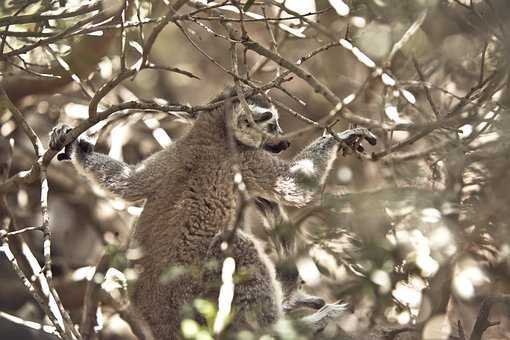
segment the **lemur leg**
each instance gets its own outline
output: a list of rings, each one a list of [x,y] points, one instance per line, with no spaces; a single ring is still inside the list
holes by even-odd
[[[242,170],[245,181],[252,194],[287,205],[301,207],[310,202],[323,184],[336,157],[340,147],[346,148],[352,148],[354,152],[358,152],[361,140],[365,139],[371,144],[376,144],[376,137],[366,128],[357,128],[334,135],[328,134],[317,139],[303,150],[290,162],[284,161],[264,151],[247,152],[243,154]]]
[[[274,264],[276,274],[276,278],[281,284],[282,291],[283,295],[282,306],[284,313],[290,313],[303,307],[317,310],[324,306],[325,302],[322,298],[305,293],[301,287],[301,280],[295,262],[291,260],[298,254],[296,239],[296,231],[295,226],[288,216],[284,209],[280,204],[258,197],[254,201],[255,204],[247,209],[244,214],[244,223],[249,231],[261,244],[264,252]]]
[[[235,285],[232,305],[235,310],[235,318],[232,322],[235,328],[229,331],[238,331],[244,329],[264,329],[275,323],[281,316],[281,302],[282,298],[280,286],[275,279],[274,267],[270,261],[265,255],[257,242],[250,236],[238,230],[232,237],[230,233],[221,233],[214,237],[209,247],[206,262],[211,263],[204,272],[203,282],[205,286],[205,297],[216,302],[219,296],[222,274],[222,264],[227,256],[231,256],[235,261]],[[224,251],[221,246],[224,241],[228,241],[228,248]]]
[[[94,145],[85,139],[81,137],[66,147],[64,153],[58,155],[58,160],[72,160],[79,171],[96,182],[104,189],[128,201],[134,201],[145,198],[160,184],[159,180],[163,178],[165,172],[158,168],[164,164],[172,161],[172,152],[168,149],[163,150],[150,157],[138,165],[132,166],[112,158],[107,155],[95,152]],[[55,150],[61,149],[63,140],[71,128],[66,125],[61,125],[54,128],[50,135],[49,147]]]
[[[241,233],[237,233],[229,246],[228,255],[233,257],[236,262],[234,297],[232,305],[235,310],[235,316],[229,331],[235,333],[244,329],[259,330],[267,329],[283,316],[279,313],[282,296],[279,285],[274,280],[274,269],[270,263],[266,262],[257,247],[255,241],[245,236]],[[314,334],[320,332],[330,323],[350,309],[349,305],[341,301],[331,304],[325,304],[322,299],[315,297],[299,300],[299,306],[294,304],[293,308],[308,307],[318,310],[312,314],[295,321],[305,326],[306,330]],[[206,270],[202,281],[205,285],[206,297],[213,301],[217,301],[221,283],[221,265],[227,254],[222,251],[220,247],[222,237],[217,237],[212,243],[207,257],[208,261],[216,260],[216,266],[211,270]],[[289,311],[284,309],[284,313]]]
[[[207,258],[208,262],[213,261],[214,265],[204,272],[203,280],[205,287],[206,297],[215,302],[218,298],[220,289],[222,273],[222,263],[227,256],[233,257],[236,262],[234,296],[232,304],[235,309],[235,320],[231,323],[236,326],[229,331],[233,332],[245,329],[264,329],[272,325],[284,315],[279,314],[283,297],[280,284],[284,285],[289,282],[275,281],[275,269],[270,260],[266,257],[257,241],[242,232],[238,231],[232,238],[229,233],[221,233],[214,237],[209,247]],[[302,307],[306,307],[318,310],[312,314],[295,321],[305,326],[307,330],[314,334],[321,331],[331,322],[350,309],[349,305],[341,301],[331,304],[327,304],[320,298],[301,293],[295,296],[292,306],[288,305],[283,308],[284,313],[292,312],[286,308],[296,309]],[[228,248],[223,252],[221,245],[225,239],[230,241]],[[290,281],[298,281],[297,273]],[[286,318],[293,320],[291,316]]]

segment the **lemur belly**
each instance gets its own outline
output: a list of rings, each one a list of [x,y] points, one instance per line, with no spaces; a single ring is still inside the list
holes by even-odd
[[[168,334],[166,327],[171,327],[173,332],[179,333],[183,307],[192,304],[195,298],[206,298],[216,302],[221,284],[221,265],[226,256],[232,256],[236,261],[236,283],[234,302],[239,327],[264,327],[276,321],[280,316],[281,289],[275,280],[274,270],[269,262],[264,261],[263,252],[259,250],[251,236],[238,231],[230,241],[229,249],[225,252],[221,249],[222,240],[221,232],[234,226],[239,197],[234,190],[232,168],[228,164],[215,170],[201,169],[210,173],[216,172],[216,176],[211,176],[204,182],[203,176],[198,178],[190,177],[180,198],[173,207],[165,209],[161,205],[156,206],[148,201],[139,222],[145,230],[136,234],[147,235],[147,227],[151,228],[151,237],[141,240],[147,256],[142,261],[143,271],[136,286],[133,300],[157,334]],[[162,305],[161,300],[166,301],[164,310],[154,311],[155,304]]]
[[[190,176],[177,202],[171,207],[164,207],[159,196],[153,201],[149,198],[138,223],[137,230],[134,235],[135,241],[143,250],[144,256],[140,262],[142,271],[136,284],[133,299],[141,312],[158,334],[162,323],[171,323],[175,329],[173,331],[178,332],[181,318],[181,311],[184,306],[192,303],[194,299],[204,295],[203,276],[208,249],[217,234],[233,224],[237,204],[232,181],[233,175],[230,170],[226,171],[219,168],[216,176],[212,176],[204,183],[203,176],[197,178]],[[164,305],[163,310],[155,311],[154,305]],[[215,174],[213,169],[199,169],[207,172]],[[216,278],[221,280],[221,274]],[[162,304],[162,300],[167,302]]]

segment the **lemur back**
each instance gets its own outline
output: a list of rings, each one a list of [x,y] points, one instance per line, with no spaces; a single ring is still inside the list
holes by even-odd
[[[136,166],[130,166],[93,151],[93,146],[82,138],[66,149],[65,158],[70,158],[81,171],[104,188],[127,200],[147,199],[143,211],[135,227],[131,247],[139,248],[144,256],[135,265],[142,270],[133,290],[132,301],[151,327],[157,339],[180,339],[180,322],[196,298],[210,298],[214,303],[218,298],[221,279],[221,263],[226,255],[220,247],[222,232],[233,227],[241,200],[234,186],[234,164],[238,164],[249,194],[282,204],[302,206],[310,201],[324,181],[338,150],[339,141],[350,141],[364,137],[373,142],[373,136],[365,129],[354,130],[339,136],[328,135],[315,140],[289,163],[266,150],[275,148],[267,135],[278,135],[278,114],[270,102],[261,96],[250,99],[253,119],[249,119],[240,104],[235,102],[229,113],[221,108],[200,114],[189,133],[170,147],[155,154]],[[274,268],[250,234],[238,230],[229,240],[228,254],[234,258],[239,276],[235,286],[233,305],[235,314],[232,329],[264,328],[272,324],[281,317],[281,289],[275,278]],[[56,150],[62,147],[60,142],[70,128],[64,126],[53,130],[50,146]],[[312,324],[319,319],[318,325],[322,325],[327,318],[335,315],[345,307],[339,305],[330,312],[319,314]],[[232,152],[228,137],[228,129],[232,129],[235,135],[237,152]]]

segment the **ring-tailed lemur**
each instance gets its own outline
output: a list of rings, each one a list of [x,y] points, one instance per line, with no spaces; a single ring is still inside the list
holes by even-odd
[[[374,145],[376,137],[364,128],[357,128],[335,136],[328,134],[313,141],[291,161],[284,161],[270,151],[280,151],[289,145],[284,141],[275,141],[267,136],[278,136],[278,112],[266,96],[256,95],[247,99],[254,119],[249,119],[238,100],[231,98],[230,112],[220,108],[200,113],[188,134],[167,148],[155,154],[137,165],[132,166],[95,152],[92,144],[81,138],[66,147],[66,152],[59,159],[70,158],[80,171],[109,191],[128,201],[147,199],[133,234],[133,244],[142,249],[144,255],[138,263],[142,269],[134,289],[132,301],[150,325],[157,339],[179,339],[183,307],[192,304],[195,298],[202,297],[218,300],[219,285],[210,284],[221,280],[221,269],[205,270],[207,259],[216,259],[220,264],[224,256],[219,242],[213,242],[219,233],[233,226],[241,200],[234,183],[234,164],[238,164],[247,190],[251,195],[292,206],[302,206],[311,201],[319,187],[325,180],[342,141],[351,144],[364,138]],[[235,314],[232,324],[235,329],[254,326],[264,328],[281,318],[281,288],[275,277],[274,268],[249,234],[238,230],[231,239],[229,253],[236,261],[236,272],[242,276],[235,286],[233,303]],[[66,125],[53,129],[50,140],[50,147],[57,150],[63,147],[62,142],[70,128]],[[316,327],[335,314],[323,311],[307,321]],[[171,268],[185,269],[172,280],[162,280],[163,275]],[[227,139],[229,129],[234,132],[237,151],[234,155]]]

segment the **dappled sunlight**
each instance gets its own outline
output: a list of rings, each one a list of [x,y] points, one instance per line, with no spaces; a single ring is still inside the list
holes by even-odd
[[[121,1],[92,0],[42,1],[14,0],[0,2],[0,319],[0,338],[86,340],[96,337],[106,340],[183,338],[197,340],[227,339],[250,340],[362,339],[385,340],[510,339],[507,293],[510,285],[510,196],[508,191],[510,139],[510,48],[510,2],[506,0],[341,0],[209,1],[205,0]],[[244,111],[232,122],[229,115]]]
[[[453,282],[453,288],[456,294],[463,299],[469,300],[475,297],[477,289],[483,284],[489,283],[490,280],[480,267],[479,264],[472,259],[467,258],[457,263],[454,271]]]
[[[213,329],[215,334],[221,333],[225,327],[232,308],[232,303],[234,295],[234,284],[233,277],[235,270],[236,265],[234,258],[229,257],[224,260],[222,270],[222,284],[219,295],[218,300],[218,312],[214,321]]]

